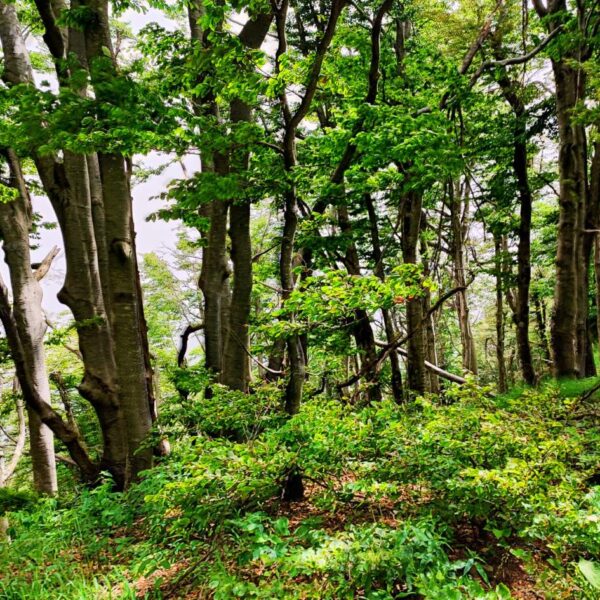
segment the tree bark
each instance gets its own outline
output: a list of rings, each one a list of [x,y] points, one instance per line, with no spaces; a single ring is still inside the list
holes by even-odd
[[[233,286],[227,331],[224,341],[222,382],[230,388],[247,392],[250,378],[248,355],[249,339],[249,321],[251,309],[251,296],[253,283],[252,260],[253,256],[250,230],[251,206],[249,199],[239,199],[232,203],[230,210],[230,224],[231,256],[233,264]],[[270,11],[248,21],[240,33],[239,38],[245,48],[252,49],[261,48],[274,16]],[[232,124],[252,122],[252,107],[239,99],[234,99],[230,106]],[[249,152],[244,152],[242,157],[235,160],[230,159],[231,168],[235,171],[246,172],[249,166]]]
[[[593,155],[590,170],[590,193],[589,200],[593,213],[593,228],[597,230],[600,229],[600,141],[594,143]],[[595,293],[597,317],[596,326],[596,337],[600,345],[600,233],[596,231],[593,238],[594,258]]]
[[[375,340],[368,313],[361,308],[354,311],[354,322],[351,329],[363,363],[369,365],[375,365],[377,352],[375,344]],[[344,263],[349,274],[356,277],[361,277],[360,261],[356,245],[352,237],[352,228],[347,208],[342,198],[338,207],[338,220],[342,234],[346,239],[347,244]],[[365,373],[365,379],[367,386],[367,396],[370,401],[380,401],[382,397],[378,371],[374,368],[368,368]]]
[[[373,272],[381,281],[385,281],[385,272],[383,252],[382,253],[377,215],[373,200],[370,194],[365,194],[364,199],[369,220],[371,241],[374,265]],[[399,403],[403,402],[404,398],[401,369],[397,353],[390,353],[391,381],[392,393],[395,401]],[[387,343],[391,343],[398,336],[395,328],[390,310],[386,309],[382,309],[382,314]]]
[[[494,237],[496,293],[496,354],[498,373],[498,393],[504,393],[508,390],[507,381],[505,355],[505,334],[504,311],[503,270],[502,243],[499,234],[495,234]]]
[[[13,312],[21,340],[27,369],[29,372],[32,384],[42,400],[50,405],[50,392],[45,360],[45,352],[43,342],[46,326],[42,305],[42,291],[38,280],[32,271],[29,244],[29,237],[32,226],[32,211],[30,199],[18,158],[10,149],[3,153],[8,164],[10,175],[10,185],[18,194],[16,199],[11,202],[0,204],[0,230],[2,234],[5,259],[9,269],[13,298]],[[41,420],[32,408],[28,406],[29,436],[35,490],[43,494],[54,495],[57,491],[56,463],[54,453],[54,441],[52,432]]]
[[[476,375],[478,371],[475,345],[470,320],[468,298],[466,287],[466,269],[465,245],[468,229],[468,216],[469,210],[468,191],[462,192],[460,184],[451,182],[448,187],[450,194],[451,238],[454,283],[456,287],[464,288],[456,295],[456,307],[461,337],[463,360],[463,369]]]
[[[32,155],[43,185],[57,215],[64,243],[67,266],[65,282],[58,298],[71,309],[76,320],[81,354],[84,362],[84,377],[79,389],[82,396],[91,402],[99,419],[104,445],[100,468],[111,471],[118,487],[124,487],[139,468],[137,461],[144,462],[143,453],[134,459],[133,437],[129,436],[129,449],[126,439],[125,422],[120,393],[128,394],[127,386],[118,381],[119,370],[114,351],[112,294],[130,293],[131,314],[139,310],[135,277],[128,283],[128,291],[112,285],[110,270],[127,252],[130,230],[130,200],[126,170],[123,159],[113,158],[116,164],[111,165],[111,157],[102,161],[64,151],[62,162],[51,156]],[[93,27],[86,29],[84,36],[69,30],[68,46],[78,57],[80,66],[84,68],[111,47],[108,29],[108,11],[105,3],[89,3],[97,17]],[[3,46],[11,61],[9,84],[33,84],[31,68],[15,14],[4,7],[0,31]],[[69,73],[65,68],[65,32],[57,26],[53,7],[40,0],[38,6],[46,31],[44,38],[55,60],[60,85],[69,85]],[[143,421],[150,411],[145,380],[144,362],[142,355],[140,380],[146,400],[140,408],[143,412],[134,417]],[[135,330],[136,342],[128,344],[139,356],[144,354],[139,341],[140,329],[138,320],[134,326],[129,322],[129,332]],[[105,183],[110,186],[110,200],[122,214],[107,215]],[[131,261],[118,267],[136,273]],[[117,226],[110,232],[105,225],[110,217]],[[120,365],[125,381],[134,377]],[[121,177],[110,182],[114,170]]]
[[[513,134],[513,169],[519,198],[520,216],[518,231],[517,272],[517,296],[515,306],[514,319],[516,330],[517,347],[523,378],[526,384],[533,385],[536,379],[531,351],[529,336],[529,320],[530,316],[529,295],[531,279],[531,238],[532,196],[528,173],[527,131],[526,124],[526,109],[515,83],[509,78],[506,67],[502,67],[498,81],[504,97],[512,109],[514,117]]]
[[[585,60],[586,50],[581,39],[576,48],[568,51],[563,56],[551,59],[554,76],[559,139],[559,155],[558,160],[560,184],[559,199],[559,215],[556,262],[556,278],[551,328],[551,343],[554,361],[553,368],[556,378],[569,378],[585,375],[589,352],[587,328],[588,304],[587,276],[589,255],[585,255],[582,230],[584,226],[587,213],[587,157],[585,127],[573,118],[573,110],[579,101],[584,99],[586,78],[584,69],[576,64]],[[534,6],[540,17],[545,19],[548,32],[553,33],[561,24],[562,16],[566,14],[568,9],[566,0],[554,0],[546,6],[539,0],[534,0]],[[577,4],[577,17],[582,37],[584,33],[581,29],[584,18],[582,4]]]
[[[406,303],[407,330],[408,340],[407,379],[408,387],[411,391],[421,394],[427,391],[425,362],[426,356],[422,298],[416,297]],[[417,192],[409,192],[403,201],[402,210],[402,250],[404,263],[418,265],[417,251],[419,240],[422,209],[422,195]]]

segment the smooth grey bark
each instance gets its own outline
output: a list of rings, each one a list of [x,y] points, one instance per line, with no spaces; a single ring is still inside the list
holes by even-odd
[[[463,369],[476,375],[478,370],[475,346],[470,320],[468,297],[466,289],[466,275],[467,265],[465,253],[465,244],[468,232],[469,197],[467,189],[463,191],[459,182],[451,182],[448,187],[450,194],[449,200],[451,237],[451,245],[454,283],[456,287],[463,288],[456,296],[456,307],[461,339],[463,358]]]
[[[551,326],[551,341],[554,375],[558,378],[569,378],[585,375],[592,367],[591,352],[587,328],[588,312],[588,271],[591,252],[591,240],[585,240],[583,232],[588,214],[587,145],[585,126],[574,118],[574,109],[585,97],[586,73],[581,64],[591,56],[585,38],[588,26],[588,16],[584,2],[576,4],[576,16],[579,36],[576,46],[552,57],[559,139],[559,216],[556,261],[556,278]],[[554,34],[568,14],[569,7],[566,0],[551,0],[546,4],[541,0],[533,0],[535,10],[544,21],[549,34]]]
[[[72,310],[77,325],[80,352],[84,363],[84,375],[79,391],[94,407],[103,435],[103,454],[99,467],[112,473],[118,487],[124,487],[130,478],[129,457],[135,451],[128,449],[126,428],[119,396],[121,391],[118,380],[110,315],[110,298],[105,296],[112,287],[106,280],[108,246],[103,213],[105,199],[99,166],[94,158],[77,155],[65,150],[62,161],[53,156],[32,154],[41,180],[56,213],[63,238],[67,267],[65,281],[58,298]],[[32,71],[15,12],[10,5],[1,4],[2,15],[0,22],[0,39],[11,66],[5,72],[5,80],[10,86],[19,83],[33,85]],[[68,85],[69,74],[65,69],[63,59],[65,55],[64,31],[57,27],[53,7],[43,0],[37,4],[46,30],[44,38],[57,64],[57,73],[60,85]],[[69,41],[81,65],[87,65],[87,56],[93,53],[87,49],[83,55],[81,36],[70,31]],[[103,54],[100,39],[86,31],[85,42],[95,46]],[[96,24],[95,30],[107,24],[106,9]],[[120,225],[126,218],[129,229],[128,212],[124,211]],[[147,402],[145,412],[150,412]]]
[[[207,238],[207,244],[203,252],[202,269],[200,279],[200,285],[204,298],[204,309],[205,329],[204,333],[205,345],[205,365],[208,371],[216,376],[220,373],[222,366],[223,338],[224,286],[229,274],[226,251],[228,203],[220,200],[216,200],[211,203],[210,218],[210,227]]]
[[[375,365],[377,353],[375,343],[375,337],[371,325],[369,315],[364,309],[357,309],[354,313],[354,321],[351,328],[362,363],[368,365]],[[352,227],[347,207],[344,200],[340,199],[337,211],[340,230],[347,241],[344,263],[349,274],[356,277],[361,277],[360,261],[356,245],[353,238]],[[382,397],[381,388],[379,381],[379,374],[376,368],[366,368],[365,373],[365,382],[367,386],[367,396],[370,401],[380,401]]]
[[[27,431],[25,415],[25,408],[19,394],[15,392],[15,406],[17,415],[18,433],[15,442],[15,446],[10,461],[6,465],[6,458],[4,454],[4,450],[0,448],[0,487],[5,487],[9,479],[13,476],[24,453],[26,445]]]
[[[248,359],[249,335],[249,320],[251,305],[251,295],[253,282],[252,271],[252,255],[250,231],[250,204],[246,200],[239,203],[234,202],[230,209],[230,227],[229,234],[231,241],[231,256],[233,264],[233,288],[229,310],[229,322],[225,338],[221,382],[232,389],[247,392],[250,377]]]
[[[234,199],[230,208],[230,224],[229,235],[231,242],[231,257],[233,264],[233,284],[227,329],[224,336],[222,375],[221,379],[224,384],[233,389],[247,392],[250,378],[249,359],[249,322],[251,307],[251,298],[253,282],[252,261],[253,256],[250,230],[251,208],[250,199]],[[246,23],[239,35],[239,39],[245,48],[257,49],[262,46],[274,17],[273,12],[269,10]],[[230,104],[230,116],[233,124],[252,122],[253,117],[251,107],[239,99],[234,99]],[[246,172],[249,165],[249,153],[244,150],[241,157],[230,157],[230,167],[232,172]]]
[[[146,375],[147,364],[144,350],[147,346],[141,300],[139,296],[138,277],[132,226],[132,210],[128,176],[123,157],[115,155],[99,155],[105,213],[105,229],[109,257],[110,317],[117,371],[119,400],[123,414],[127,436],[130,477],[135,479],[140,472],[152,466],[152,448],[144,443],[152,427],[152,401]]]
[[[108,310],[116,369],[119,403],[122,413],[128,449],[128,479],[135,479],[140,472],[152,466],[152,449],[143,443],[150,431],[156,407],[153,395],[147,338],[135,248],[130,186],[130,173],[127,162],[123,156],[117,154],[97,153],[98,171],[93,159],[85,160],[88,176],[93,175],[89,194],[97,202],[102,199],[104,222],[100,221],[99,208],[95,209],[97,217],[94,231],[97,235],[97,249],[102,291],[105,295],[104,302]],[[91,83],[97,99],[109,102],[103,82],[117,76],[109,26],[108,3],[104,0],[91,0],[81,4],[88,7],[95,17],[84,31],[85,57],[91,76]],[[111,68],[106,69],[106,50],[111,58]],[[46,27],[47,33],[57,26],[50,22]],[[101,61],[105,66],[97,68]],[[98,172],[101,191],[98,187]]]
[[[427,378],[425,366],[426,357],[423,303],[421,298],[416,297],[407,302],[406,309],[407,334],[408,338],[407,359],[407,383],[410,391],[421,394],[427,391]],[[421,228],[422,204],[422,195],[417,192],[409,192],[403,200],[401,208],[402,222],[402,231],[401,246],[404,263],[418,265],[418,247]]]
[[[98,467],[91,460],[77,432],[72,430],[56,411],[41,397],[29,370],[26,354],[26,349],[20,338],[19,329],[13,312],[8,290],[4,282],[0,276],[0,319],[3,325],[25,404],[33,409],[39,416],[42,422],[47,425],[67,448],[71,457],[78,467],[85,481],[94,481],[98,474]]]
[[[29,243],[29,238],[32,226],[32,209],[29,195],[18,158],[10,149],[3,153],[9,172],[9,184],[18,195],[12,202],[0,203],[0,231],[2,236],[5,259],[9,269],[13,299],[13,312],[23,347],[26,367],[30,374],[32,384],[41,398],[50,405],[50,390],[46,368],[43,338],[47,327],[42,307],[42,291],[39,282],[42,272],[37,278],[32,270]],[[35,489],[40,493],[52,495],[57,492],[56,462],[54,452],[54,440],[52,432],[42,421],[32,407],[28,407],[29,439]]]

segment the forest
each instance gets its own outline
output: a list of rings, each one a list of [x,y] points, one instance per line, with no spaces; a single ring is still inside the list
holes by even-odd
[[[193,599],[600,599],[600,0],[0,0],[0,379],[0,600]]]

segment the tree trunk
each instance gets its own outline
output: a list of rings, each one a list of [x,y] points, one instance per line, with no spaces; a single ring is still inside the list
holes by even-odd
[[[507,381],[505,355],[505,335],[504,312],[504,304],[502,254],[502,243],[499,235],[495,234],[494,241],[496,271],[495,275],[496,281],[496,353],[498,372],[498,393],[504,393],[508,390]]]
[[[435,327],[434,316],[429,314],[431,307],[431,291],[425,288],[423,300],[423,311],[426,321],[424,326],[425,332],[426,361],[434,365],[438,365],[437,349]],[[421,235],[421,259],[423,267],[423,277],[428,278],[431,274],[430,262],[426,240]],[[427,383],[429,391],[435,394],[440,394],[440,383],[438,375],[432,370],[427,369],[428,381]],[[425,230],[427,227],[426,215],[424,211],[422,215],[423,225],[421,229]]]
[[[536,379],[531,352],[531,347],[529,337],[529,321],[530,317],[529,294],[531,279],[531,238],[532,196],[528,174],[527,131],[527,117],[524,103],[520,94],[521,90],[515,89],[515,83],[509,77],[506,67],[502,67],[498,80],[504,97],[511,107],[514,116],[513,137],[513,169],[519,198],[520,216],[518,231],[517,272],[517,295],[513,317],[516,328],[516,335],[517,347],[523,378],[526,384],[533,385]],[[496,58],[501,58],[497,53]]]
[[[363,364],[372,365],[366,369],[365,380],[368,387],[367,394],[369,401],[380,401],[382,396],[376,364],[377,351],[375,344],[375,339],[368,314],[365,310],[357,309],[354,313],[354,322],[351,328]],[[360,261],[356,245],[352,237],[352,228],[347,208],[343,199],[338,207],[338,220],[341,232],[347,241],[344,263],[349,274],[356,277],[361,277]]]
[[[425,366],[426,356],[422,299],[417,297],[407,302],[406,307],[408,338],[407,383],[410,391],[421,394],[427,391],[426,382],[427,378]],[[409,192],[403,202],[402,211],[403,217],[402,244],[403,261],[408,264],[418,264],[417,250],[419,241],[422,206],[422,198],[419,192]]]
[[[573,118],[573,112],[578,102],[584,101],[586,73],[579,64],[589,56],[584,45],[582,27],[587,27],[582,5],[577,3],[577,18],[581,36],[578,46],[561,57],[552,59],[556,95],[556,111],[558,123],[559,151],[558,161],[560,184],[555,288],[551,328],[551,343],[554,361],[553,368],[556,378],[570,378],[584,375],[589,366],[588,322],[588,271],[589,250],[584,250],[583,230],[588,213],[587,162],[586,135],[584,126]],[[540,18],[544,18],[548,32],[552,33],[559,27],[568,9],[566,0],[556,0],[546,5],[539,0],[534,0],[534,7]]]
[[[468,217],[469,207],[467,190],[463,195],[460,184],[455,185],[451,182],[449,186],[451,223],[453,269],[454,283],[456,287],[466,288],[466,268],[465,245],[468,229]],[[456,307],[461,338],[463,361],[463,369],[476,375],[478,371],[475,345],[471,327],[467,292],[465,288],[456,295]]]
[[[555,377],[572,377],[585,372],[585,356],[587,341],[587,293],[583,271],[587,267],[583,263],[581,232],[585,207],[586,172],[585,167],[585,133],[582,126],[572,123],[571,112],[583,91],[581,81],[584,72],[575,69],[561,61],[553,61],[556,90],[557,112],[559,127],[559,166],[560,180],[559,215],[556,266],[556,280],[551,329],[551,342],[554,359]]]
[[[249,320],[251,305],[252,279],[252,254],[250,232],[250,202],[231,205],[230,226],[231,252],[233,264],[233,292],[231,298],[229,321],[223,356],[223,368],[221,381],[230,388],[247,392],[249,380],[248,352],[249,342]]]
[[[108,279],[109,299],[105,299],[110,309],[110,319],[117,370],[119,400],[127,433],[129,476],[135,479],[140,472],[152,467],[152,448],[142,445],[149,434],[152,424],[153,399],[149,392],[147,377],[147,362],[144,350],[148,345],[145,328],[135,252],[130,186],[130,176],[125,159],[121,155],[100,153],[98,157],[104,212],[105,247],[108,254]],[[91,79],[97,99],[109,102],[113,99],[106,97],[104,82],[117,76],[109,25],[108,2],[104,0],[90,0],[85,4],[94,12],[95,20],[85,31],[86,56],[91,69]],[[112,59],[111,68],[97,69],[98,60],[106,60],[107,49]]]
[[[32,226],[32,210],[29,196],[18,158],[12,151],[8,150],[4,154],[9,166],[11,187],[19,194],[12,202],[0,204],[0,229],[2,233],[5,260],[9,268],[13,299],[13,312],[23,346],[24,358],[32,383],[36,388],[39,395],[45,402],[50,403],[50,392],[45,360],[45,352],[43,342],[46,326],[42,305],[42,291],[39,282],[32,271],[29,244],[29,237]],[[53,436],[51,430],[43,424],[32,408],[28,406],[28,415],[30,434],[30,447],[35,488],[38,492],[51,495],[57,492],[57,483]]]
[[[382,253],[376,209],[373,200],[370,194],[365,194],[364,200],[369,220],[371,243],[374,263],[373,272],[382,282],[385,281],[385,272],[383,252]],[[404,401],[404,396],[399,358],[397,353],[393,352],[390,355],[391,379],[392,394],[396,402],[400,403]],[[398,336],[395,328],[390,310],[386,309],[382,309],[382,314],[387,343],[391,343]]]
[[[595,141],[590,171],[590,190],[589,201],[592,209],[593,221],[593,229],[598,230],[600,227],[600,141]],[[597,315],[596,330],[596,335],[598,343],[600,344],[600,233],[596,231],[593,238],[594,256],[595,294]]]

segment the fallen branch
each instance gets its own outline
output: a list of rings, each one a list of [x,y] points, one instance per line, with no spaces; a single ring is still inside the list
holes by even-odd
[[[585,401],[592,397],[599,389],[600,391],[600,381],[597,383],[591,388],[585,392],[580,396],[580,401]]]
[[[431,315],[437,311],[443,304],[448,299],[458,293],[467,289],[468,285],[454,288],[442,295],[427,312],[421,321],[418,327],[408,334],[403,336],[399,336],[390,342],[376,342],[382,349],[377,358],[369,363],[364,364],[360,371],[342,383],[336,384],[338,389],[351,386],[357,382],[368,372],[379,371],[383,362],[389,355],[394,350],[405,343],[420,329],[426,324]]]
[[[432,363],[428,361],[423,361],[426,368],[436,374],[440,377],[458,384],[462,384],[466,383],[466,379],[458,375],[449,372],[444,370]],[[407,358],[408,353],[405,349],[397,348],[396,351],[403,356]]]

